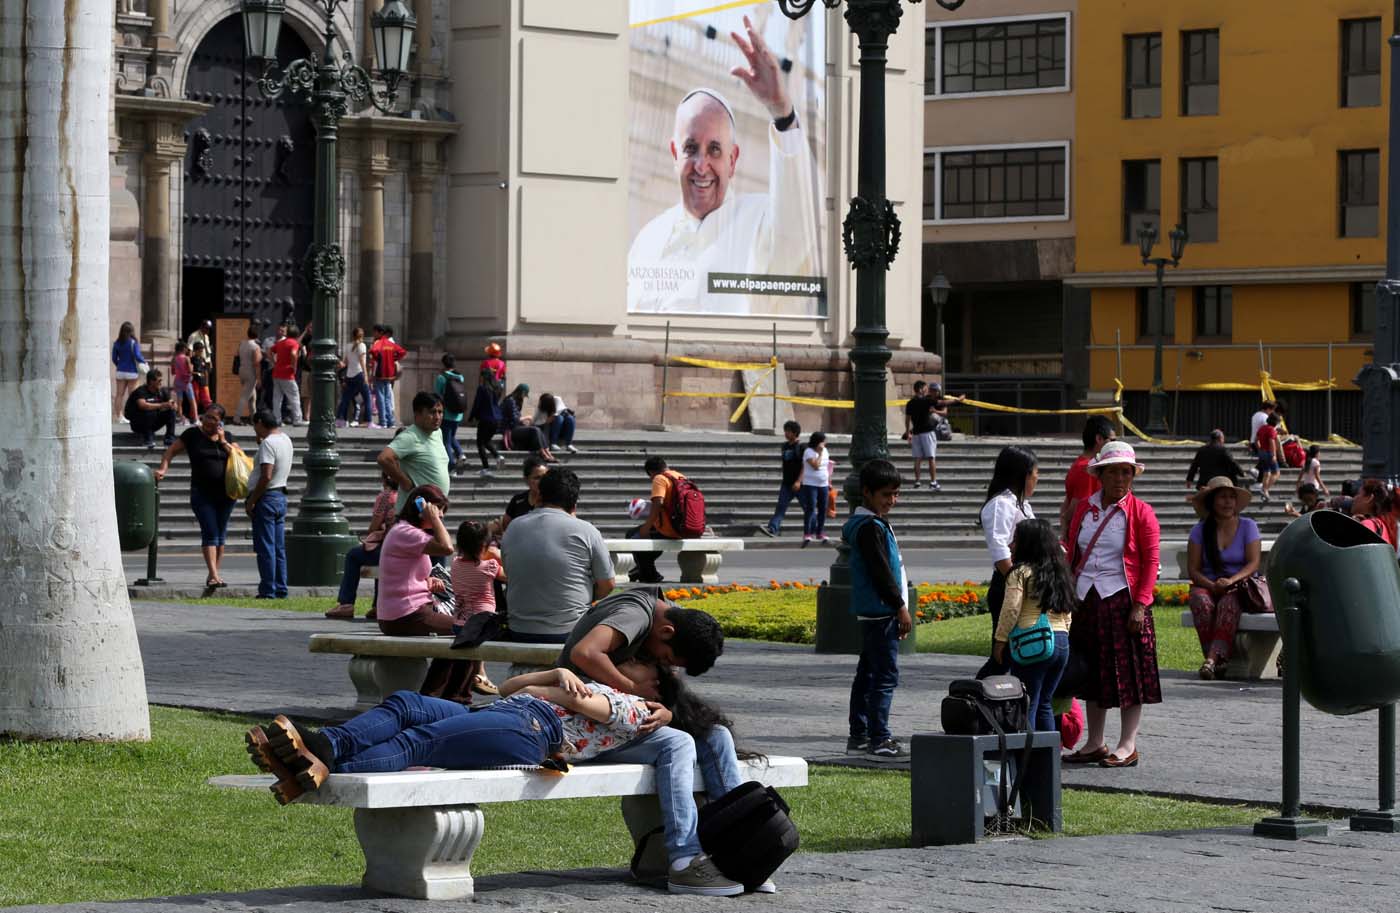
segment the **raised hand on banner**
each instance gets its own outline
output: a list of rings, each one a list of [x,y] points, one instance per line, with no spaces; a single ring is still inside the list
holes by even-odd
[[[761,34],[755,29],[748,16],[744,16],[743,20],[748,39],[736,32],[731,32],[732,39],[747,59],[748,67],[736,66],[729,73],[742,81],[759,101],[763,104],[775,120],[787,117],[794,110],[785,85],[784,76]]]

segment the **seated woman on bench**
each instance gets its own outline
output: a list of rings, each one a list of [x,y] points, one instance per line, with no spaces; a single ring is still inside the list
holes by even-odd
[[[318,788],[330,773],[392,772],[422,766],[460,770],[509,768],[566,770],[566,763],[583,761],[636,739],[651,711],[644,699],[595,682],[586,683],[565,668],[514,676],[500,686],[501,699],[474,711],[458,703],[400,690],[376,707],[339,726],[304,731],[280,714],[267,726],[249,729],[244,739],[254,764],[279,778],[270,790],[283,805],[305,792]],[[673,714],[672,726],[683,729],[692,724],[706,730],[720,716],[693,695],[670,673],[649,662],[634,660],[625,664],[628,677],[650,693],[654,687]]]

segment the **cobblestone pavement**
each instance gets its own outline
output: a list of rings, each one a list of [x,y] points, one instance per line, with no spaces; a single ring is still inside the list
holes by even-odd
[[[135,603],[151,702],[265,715],[285,711],[321,719],[343,719],[353,711],[353,691],[346,669],[349,657],[307,653],[307,638],[331,624],[318,615],[220,607],[208,604]],[[1182,673],[1164,673],[1164,703],[1146,708],[1139,746],[1144,762],[1134,769],[1064,768],[1064,783],[1260,803],[1277,803],[1280,791],[1280,686],[1276,683],[1206,683]],[[698,682],[698,689],[732,715],[740,743],[769,753],[802,756],[810,760],[844,763],[847,698],[855,657],[814,655],[810,647],[732,641],[716,668]],[[1376,714],[1332,718],[1303,705],[1303,800],[1310,805],[1346,810],[1376,807]],[[901,682],[894,701],[892,727],[898,737],[939,730],[939,703],[950,679],[971,676],[980,662],[976,657],[924,654],[901,658]],[[341,623],[335,629],[367,630],[367,623]],[[1109,739],[1116,735],[1116,713],[1110,713]],[[499,681],[506,669],[499,666],[490,672]]]
[[[732,898],[678,897],[629,884],[618,869],[490,876],[478,880],[475,902],[430,902],[371,896],[351,887],[313,887],[244,893],[12,910],[61,910],[65,913],[123,913],[149,910],[167,913],[444,913],[466,909],[515,913],[582,911],[621,913],[760,910],[782,913],[920,911],[927,913],[1059,913],[1076,910],[1128,913],[1197,913],[1228,910],[1232,913],[1332,913],[1340,909],[1370,913],[1395,910],[1400,884],[1400,837],[1334,831],[1329,837],[1289,843],[1258,839],[1241,830],[1049,840],[1006,840],[974,846],[795,856],[778,875],[779,895]]]

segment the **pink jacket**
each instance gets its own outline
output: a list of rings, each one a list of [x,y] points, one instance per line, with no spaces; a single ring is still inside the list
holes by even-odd
[[[1159,545],[1160,539],[1160,526],[1152,508],[1129,491],[1122,503],[1128,521],[1123,556],[1124,571],[1134,604],[1150,606],[1154,600],[1154,591],[1160,567]],[[1076,568],[1080,560],[1078,540],[1084,517],[1090,510],[1090,501],[1086,499],[1078,503],[1070,523],[1066,545],[1071,568]]]

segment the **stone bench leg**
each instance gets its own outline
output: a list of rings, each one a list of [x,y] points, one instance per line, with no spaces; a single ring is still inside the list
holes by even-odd
[[[1226,670],[1227,678],[1239,680],[1255,680],[1277,678],[1276,661],[1282,650],[1281,636],[1278,632],[1250,631],[1236,633],[1234,650]]]
[[[469,867],[484,830],[484,816],[476,804],[414,808],[356,809],[354,815],[355,829],[367,864],[361,884],[367,889],[393,895],[430,900],[453,900],[471,897],[474,892],[474,881]]]
[[[351,658],[348,668],[349,674],[357,694],[356,709],[363,711],[376,706],[387,696],[399,690],[417,691],[423,683],[429,663],[427,659],[355,655]]]
[[[645,837],[647,841],[645,852],[638,857],[632,871],[633,878],[641,883],[661,887],[665,886],[669,868],[669,862],[663,833],[658,830],[663,827],[659,800],[656,795],[622,796],[621,803],[622,816],[636,848]],[[695,794],[696,807],[702,807],[709,801],[703,791]]]
[[[718,572],[722,559],[721,552],[706,552],[686,551],[677,554],[677,560],[680,570],[680,581],[686,583],[718,584],[719,580]]]
[[[615,584],[625,584],[629,582],[629,574],[635,567],[635,561],[631,552],[613,552],[611,555],[613,562]]]

